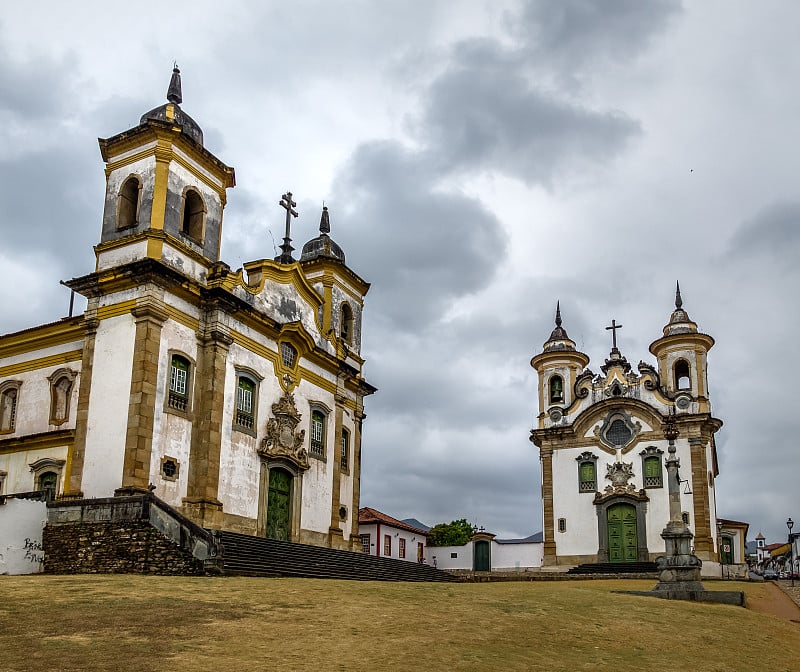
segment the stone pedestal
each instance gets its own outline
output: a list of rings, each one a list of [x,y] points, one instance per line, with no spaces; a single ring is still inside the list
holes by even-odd
[[[704,587],[700,581],[702,561],[691,553],[691,544],[693,536],[683,523],[669,522],[661,535],[666,545],[666,555],[657,558],[656,563],[659,570],[659,582],[652,590],[659,591],[703,591]]]

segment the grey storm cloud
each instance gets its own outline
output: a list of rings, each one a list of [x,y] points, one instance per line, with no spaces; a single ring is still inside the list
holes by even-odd
[[[509,16],[508,23],[512,33],[524,44],[524,48],[554,67],[570,71],[588,64],[594,67],[608,61],[623,61],[637,55],[647,47],[655,36],[665,29],[682,8],[679,0],[606,0],[599,2],[592,0],[569,0],[555,3],[547,0],[532,0],[523,4],[521,12]]]
[[[438,319],[454,298],[476,291],[489,283],[505,253],[507,242],[499,221],[476,199],[460,194],[440,191],[428,165],[424,163],[418,153],[405,149],[395,141],[377,141],[363,144],[355,151],[343,173],[338,178],[333,192],[349,195],[344,214],[338,216],[342,224],[335,236],[345,247],[358,272],[375,285],[369,298],[376,311],[396,328],[421,332],[429,322]]]
[[[432,162],[449,171],[496,171],[527,182],[548,184],[566,168],[578,166],[585,161],[602,162],[619,153],[640,131],[639,123],[621,112],[598,112],[560,100],[533,88],[522,74],[502,68],[458,68],[445,72],[432,86],[423,119]]]

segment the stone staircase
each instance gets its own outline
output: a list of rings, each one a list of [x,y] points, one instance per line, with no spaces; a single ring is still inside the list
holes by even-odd
[[[458,577],[427,565],[407,561],[371,556],[360,553],[244,535],[220,530],[214,534],[223,547],[223,574],[230,575],[324,578],[352,580],[401,581],[418,582],[458,582]]]
[[[658,570],[655,562],[627,562],[625,563],[595,563],[583,564],[572,568],[567,571],[567,575],[646,575],[648,578],[657,576]]]

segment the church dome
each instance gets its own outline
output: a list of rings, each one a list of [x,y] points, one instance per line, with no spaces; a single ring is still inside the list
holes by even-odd
[[[145,113],[140,120],[140,125],[149,120],[153,120],[168,123],[180,127],[182,132],[199,145],[203,146],[203,132],[197,123],[179,107],[182,100],[180,72],[176,64],[173,70],[167,94],[168,102]]]
[[[341,247],[329,237],[330,227],[329,216],[327,207],[323,207],[320,225],[320,235],[306,242],[302,249],[301,257],[300,261],[307,261],[318,258],[329,258],[345,263],[345,255]]]

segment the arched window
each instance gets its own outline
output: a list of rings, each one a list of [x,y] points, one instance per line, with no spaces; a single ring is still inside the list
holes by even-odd
[[[14,432],[16,425],[17,408],[19,389],[19,385],[15,383],[10,383],[2,387],[0,394],[0,432],[7,433]]]
[[[169,388],[167,404],[170,408],[183,412],[189,411],[190,371],[190,361],[180,355],[172,355],[170,361]]]
[[[49,423],[57,425],[62,424],[67,421],[69,417],[71,397],[76,373],[66,369],[60,369],[53,374],[49,379],[51,384],[51,395],[50,414]]]
[[[342,471],[347,472],[349,469],[350,437],[348,430],[343,428],[342,431],[340,461],[340,466]]]
[[[119,194],[117,228],[119,230],[135,227],[138,223],[138,217],[139,197],[141,186],[138,178],[134,176],[130,176],[123,184]]]
[[[256,422],[255,418],[256,404],[256,394],[257,384],[249,376],[239,374],[237,384],[235,425],[250,430],[254,429]]]
[[[553,375],[549,381],[549,395],[550,403],[561,403],[564,401],[563,380],[560,375]]]
[[[189,189],[185,192],[181,232],[197,242],[202,243],[203,237],[203,230],[205,207],[203,200],[197,191],[193,189]]]
[[[690,366],[685,360],[679,360],[675,363],[674,370],[674,375],[677,390],[687,390],[691,389]]]
[[[46,471],[39,474],[36,485],[36,489],[44,492],[46,501],[53,501],[57,493],[58,479],[58,474],[53,471]]]
[[[349,304],[345,302],[341,307],[340,323],[341,321],[340,334],[341,338],[344,342],[349,344],[352,343],[353,333],[353,312]]]
[[[309,454],[313,456],[325,458],[325,435],[326,415],[320,410],[314,409],[311,414],[310,441]]]

